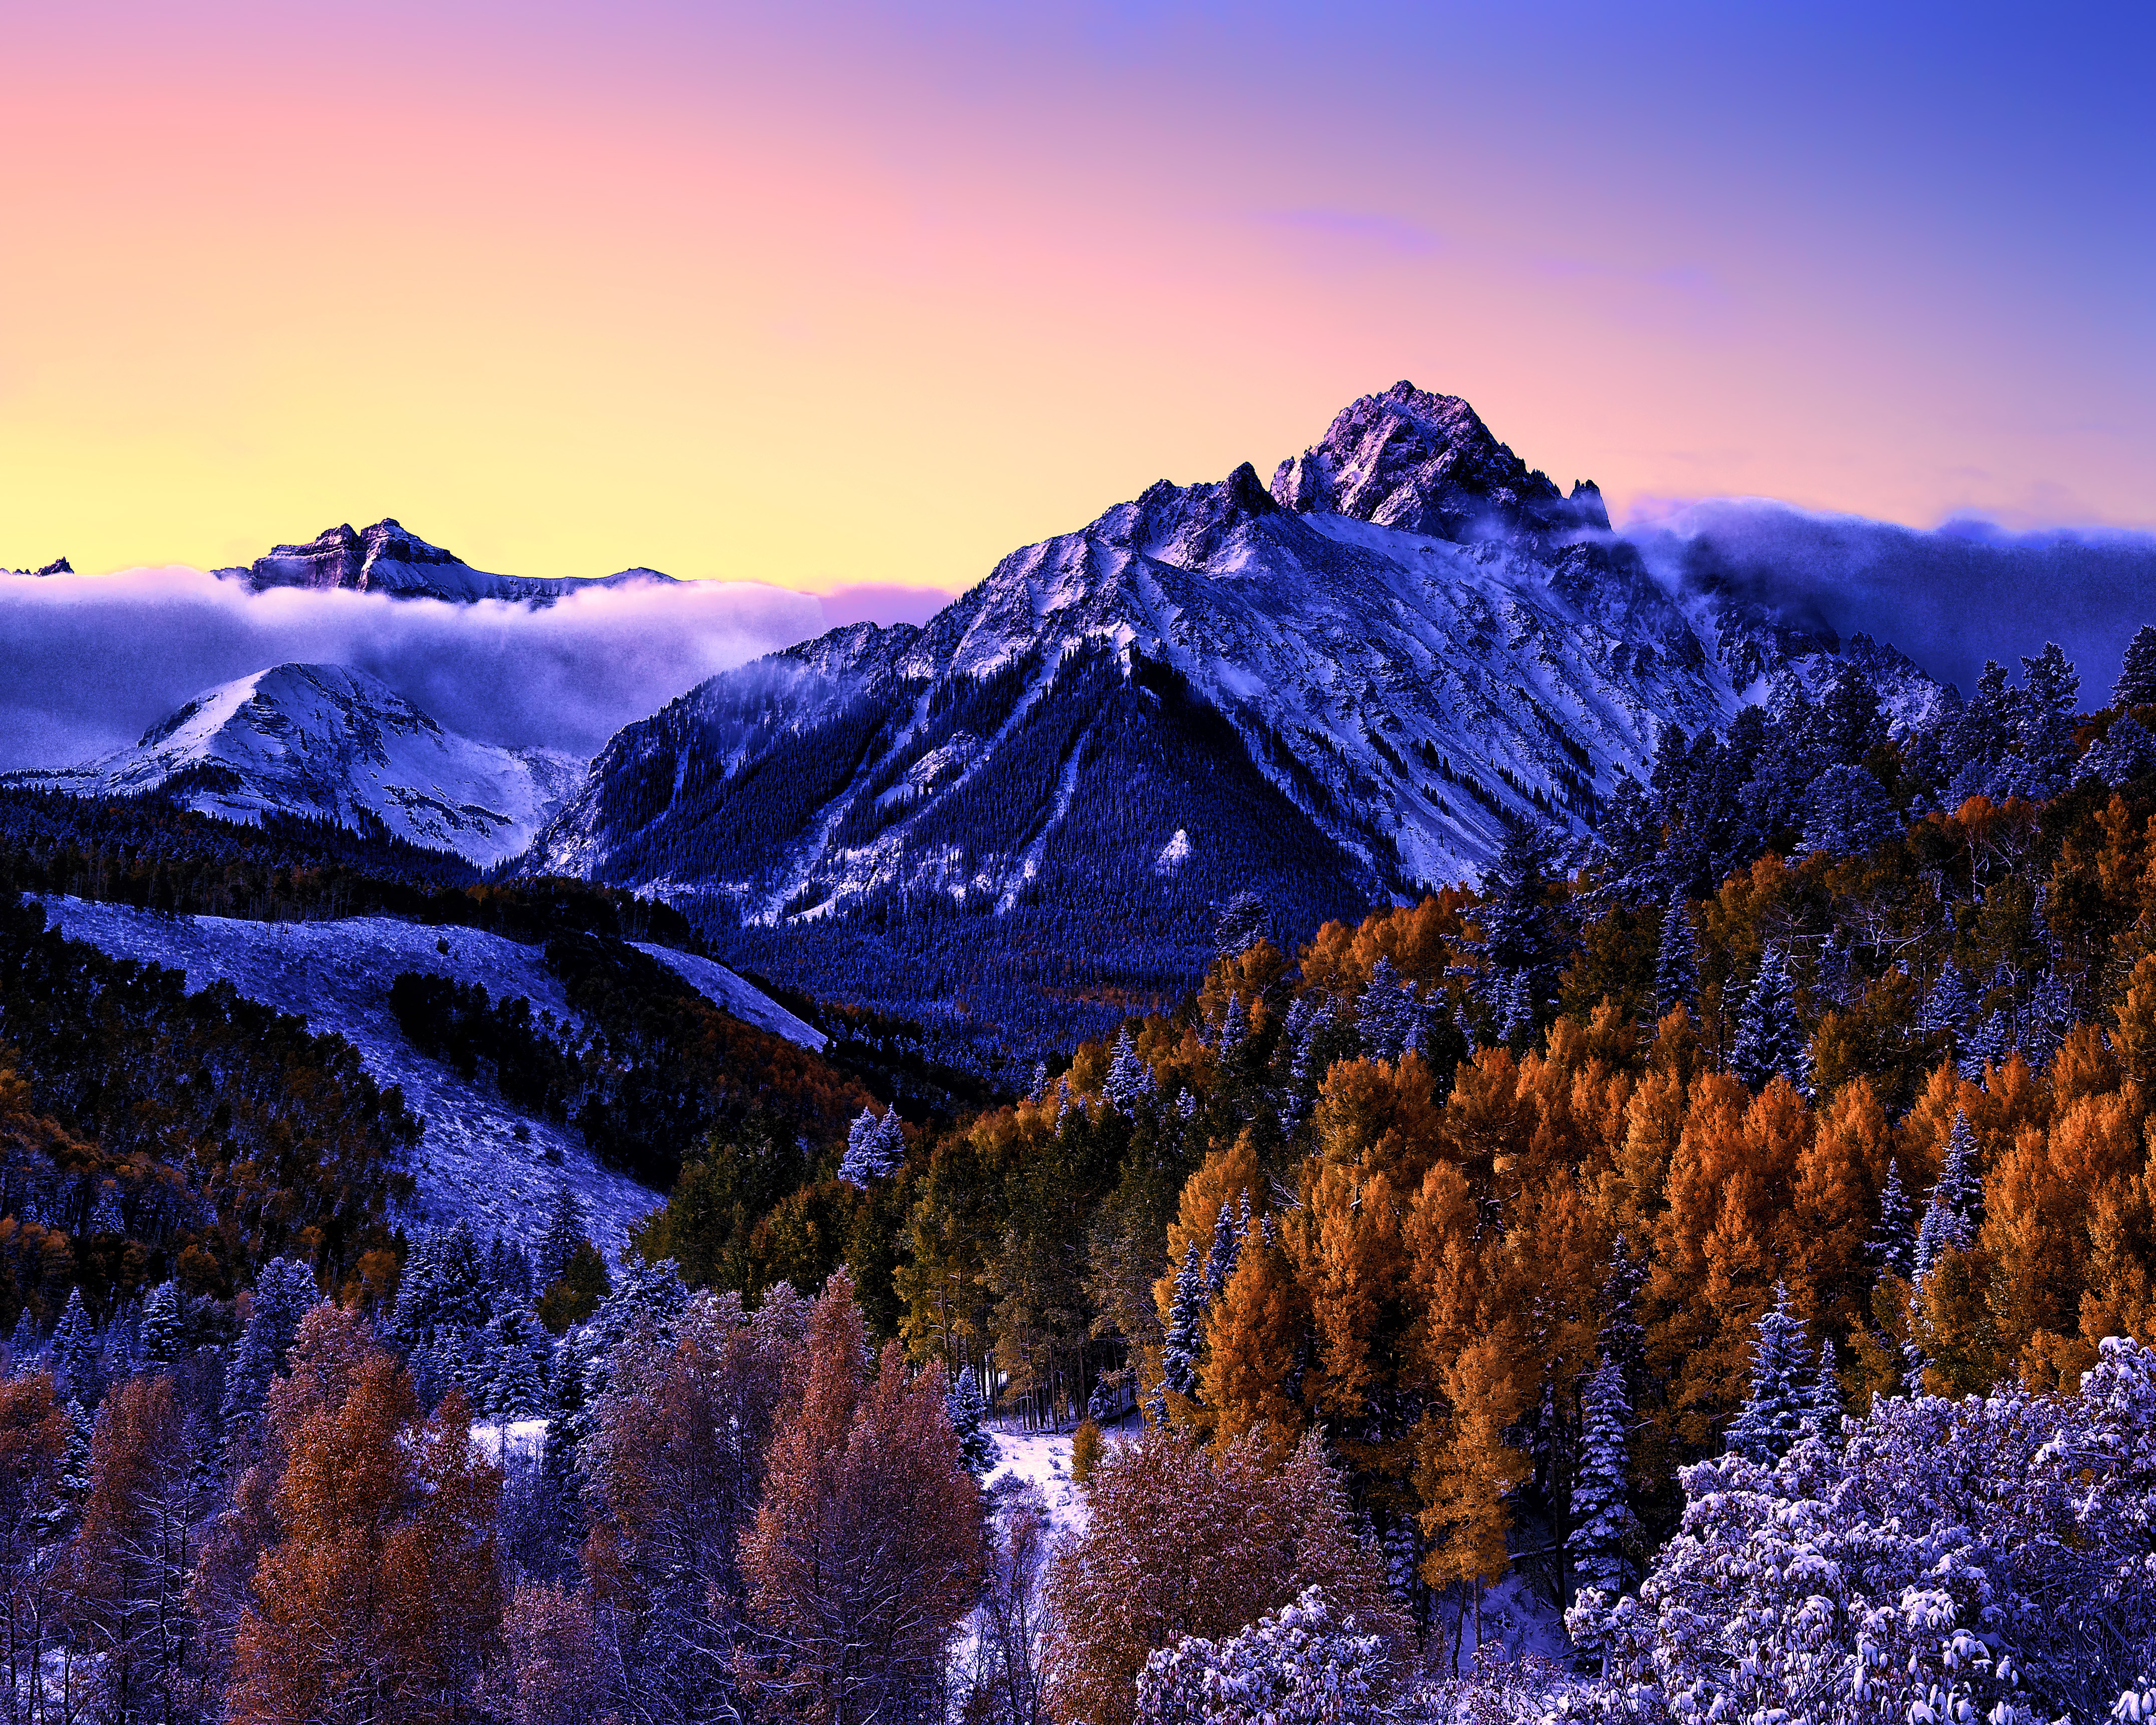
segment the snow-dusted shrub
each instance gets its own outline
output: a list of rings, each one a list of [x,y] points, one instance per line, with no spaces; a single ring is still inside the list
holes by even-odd
[[[1358,1632],[1353,1616],[1335,1620],[1320,1589],[1313,1587],[1230,1638],[1214,1641],[1191,1636],[1151,1655],[1138,1679],[1138,1725],[1366,1725],[1402,1717],[1395,1706],[1396,1674],[1383,1637]]]
[[[1984,1399],[1880,1400],[1864,1422],[1850,1421],[1843,1453],[1812,1437],[1769,1466],[1732,1455],[1685,1470],[1685,1517],[1634,1600],[1585,1593],[1567,1620],[1576,1641],[1604,1655],[1604,1680],[1555,1703],[1555,1713],[1637,1720],[1865,1722],[1868,1725],[2005,1725],[2025,1718],[2102,1718],[2156,1664],[2156,1353],[2114,1337],[2076,1395],[2046,1399],[2009,1388]]]

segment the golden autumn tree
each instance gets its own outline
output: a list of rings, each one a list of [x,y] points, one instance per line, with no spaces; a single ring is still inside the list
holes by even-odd
[[[771,1443],[762,1502],[740,1549],[748,1615],[761,1640],[742,1668],[747,1689],[775,1715],[832,1725],[907,1713],[933,1690],[951,1634],[978,1594],[983,1554],[981,1500],[944,1410],[940,1374],[911,1376],[898,1346],[886,1349],[875,1377],[866,1375],[866,1335],[850,1281],[842,1271],[828,1285],[811,1317],[798,1397]]]
[[[465,1716],[494,1658],[501,1614],[494,1532],[501,1476],[471,1442],[468,1407],[454,1391],[431,1416],[421,1417],[403,1365],[367,1340],[347,1314],[319,1305],[302,1320],[289,1375],[272,1386],[267,1412],[284,1468],[273,1497],[276,1539],[261,1556],[234,1639],[226,1715],[236,1725],[430,1724]]]
[[[171,1718],[201,1707],[187,1585],[194,1559],[201,1495],[194,1480],[194,1454],[183,1407],[170,1376],[132,1378],[109,1394],[99,1409],[91,1440],[91,1486],[70,1553],[74,1611],[81,1633],[96,1655],[100,1709],[112,1719]]]
[[[1047,1666],[1056,1717],[1093,1725],[1129,1725],[1135,1710],[1137,1676],[1150,1652],[1184,1635],[1229,1635],[1317,1584],[1336,1609],[1390,1637],[1402,1630],[1375,1557],[1357,1535],[1342,1482],[1312,1433],[1282,1462],[1255,1433],[1216,1452],[1172,1427],[1153,1427],[1104,1455],[1088,1487],[1089,1524],[1058,1552],[1048,1586],[1056,1628]]]

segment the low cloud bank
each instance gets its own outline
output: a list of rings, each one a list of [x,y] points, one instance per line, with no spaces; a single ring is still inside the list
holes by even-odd
[[[1720,499],[1698,502],[1650,524],[1630,524],[1624,532],[1665,583],[1679,590],[1722,585],[1762,602],[1798,625],[1830,628],[1842,636],[1861,630],[1898,647],[1933,675],[1970,692],[1987,659],[1997,659],[2018,679],[2017,655],[2035,655],[2047,640],[2056,640],[2079,667],[2085,708],[2106,706],[2126,645],[2140,625],[2156,622],[2156,534],[2075,529],[2013,535],[1983,521],[1956,521],[1928,531],[1851,517],[1815,515],[1764,500]]]
[[[538,611],[495,601],[465,606],[346,592],[272,589],[259,594],[190,568],[136,569],[105,576],[0,577],[0,770],[70,764],[134,742],[149,726],[203,690],[280,662],[341,664],[374,674],[449,728],[493,743],[595,752],[620,726],[646,716],[714,673],[876,610],[897,614],[911,596],[880,591],[866,604],[755,584],[708,583],[632,586],[580,593]]]

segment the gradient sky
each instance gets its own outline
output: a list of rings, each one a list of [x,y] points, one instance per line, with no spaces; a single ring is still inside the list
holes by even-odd
[[[2118,7],[1009,5],[324,3],[10,0],[0,17],[0,565],[237,562],[336,522],[393,516],[482,567],[535,575],[595,574],[627,565],[815,588],[868,581],[964,588],[1012,547],[1077,525],[1159,476],[1191,482],[1302,448],[1349,398],[1402,377],[1470,398],[1502,437],[1561,482],[1598,478],[1620,516],[1702,495],[1755,494],[1924,526],[1968,510],[2013,524],[2156,525],[2156,9]]]

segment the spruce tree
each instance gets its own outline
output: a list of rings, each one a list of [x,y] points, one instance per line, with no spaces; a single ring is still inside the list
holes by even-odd
[[[1187,1245],[1183,1261],[1178,1274],[1163,1347],[1164,1389],[1187,1398],[1196,1394],[1196,1358],[1202,1340],[1205,1307],[1202,1265],[1197,1242],[1194,1240]]]
[[[2144,624],[2138,629],[2124,654],[2121,674],[2113,689],[2113,703],[2119,707],[2156,704],[2156,626]]]
[[[1235,1270],[1240,1250],[1241,1233],[1248,1230],[1248,1193],[1245,1193],[1244,1227],[1240,1231],[1229,1204],[1224,1202],[1218,1214],[1203,1282],[1204,1302],[1208,1308],[1219,1301]]]
[[[588,1240],[588,1227],[582,1209],[565,1180],[557,1186],[547,1225],[532,1265],[535,1296],[543,1295],[560,1281],[578,1248]]]
[[[952,1384],[945,1399],[945,1410],[958,1442],[962,1461],[977,1480],[983,1479],[997,1467],[1000,1456],[992,1435],[986,1428],[988,1409],[977,1372],[969,1366],[961,1369]]]
[[[88,1313],[79,1286],[72,1289],[52,1341],[50,1357],[56,1384],[61,1392],[79,1401],[85,1399],[95,1401],[98,1387],[100,1346],[96,1330]]]
[[[1933,1187],[1917,1239],[1913,1269],[1915,1280],[1921,1284],[1941,1254],[1949,1247],[1965,1248],[1974,1240],[1982,1208],[1982,1180],[1974,1137],[1964,1112],[1957,1112],[1940,1178]]]
[[[1912,1273],[1914,1238],[1912,1211],[1905,1193],[1897,1158],[1890,1162],[1889,1177],[1881,1195],[1880,1214],[1873,1233],[1866,1243],[1866,1255],[1878,1269],[1906,1279]]]
[[[1630,1411],[1621,1368],[1605,1353],[1589,1382],[1582,1399],[1581,1458],[1570,1501],[1574,1527],[1566,1540],[1566,1550],[1584,1584],[1614,1595],[1624,1590],[1630,1574],[1629,1554],[1640,1538],[1640,1527],[1629,1504],[1628,1438]]]
[[[176,1285],[169,1280],[151,1291],[145,1304],[136,1347],[136,1358],[141,1365],[155,1371],[177,1364],[185,1348],[185,1327]]]
[[[271,1260],[258,1272],[248,1320],[227,1372],[220,1417],[228,1445],[236,1442],[259,1415],[271,1380],[283,1373],[301,1319],[317,1296],[314,1276],[304,1263],[280,1257]]]
[[[1697,977],[1695,942],[1690,922],[1688,902],[1681,888],[1671,893],[1662,923],[1653,985],[1657,1013],[1664,1015],[1679,1005],[1690,1006],[1697,991]]]
[[[1787,1077],[1800,1091],[1808,1092],[1811,1073],[1810,1052],[1797,1010],[1795,987],[1779,948],[1767,948],[1740,1014],[1730,1062],[1737,1076],[1753,1089],[1763,1088],[1777,1073]]]
[[[1843,1414],[1843,1401],[1834,1344],[1830,1337],[1822,1337],[1815,1362],[1806,1378],[1804,1419],[1826,1442],[1839,1445]]]
[[[1812,1393],[1813,1356],[1805,1343],[1803,1325],[1790,1307],[1785,1284],[1777,1281],[1774,1305],[1758,1321],[1748,1397],[1726,1435],[1727,1450],[1766,1464],[1780,1458],[1798,1439]]]
[[[848,1145],[838,1172],[839,1179],[864,1189],[871,1179],[886,1178],[903,1164],[904,1142],[895,1109],[888,1109],[880,1116],[866,1107],[850,1127]]]
[[[42,1341],[33,1313],[26,1304],[18,1316],[10,1337],[9,1350],[12,1373],[19,1375],[30,1370],[42,1347]]]
[[[1419,1005],[1410,986],[1403,983],[1389,959],[1381,955],[1373,964],[1371,977],[1357,1001],[1357,1029],[1365,1055],[1374,1060],[1397,1061],[1415,1037],[1419,1027]]]
[[[1103,1088],[1106,1099],[1111,1108],[1127,1117],[1135,1114],[1140,1104],[1152,1094],[1154,1080],[1151,1066],[1136,1053],[1127,1027],[1119,1031]]]

